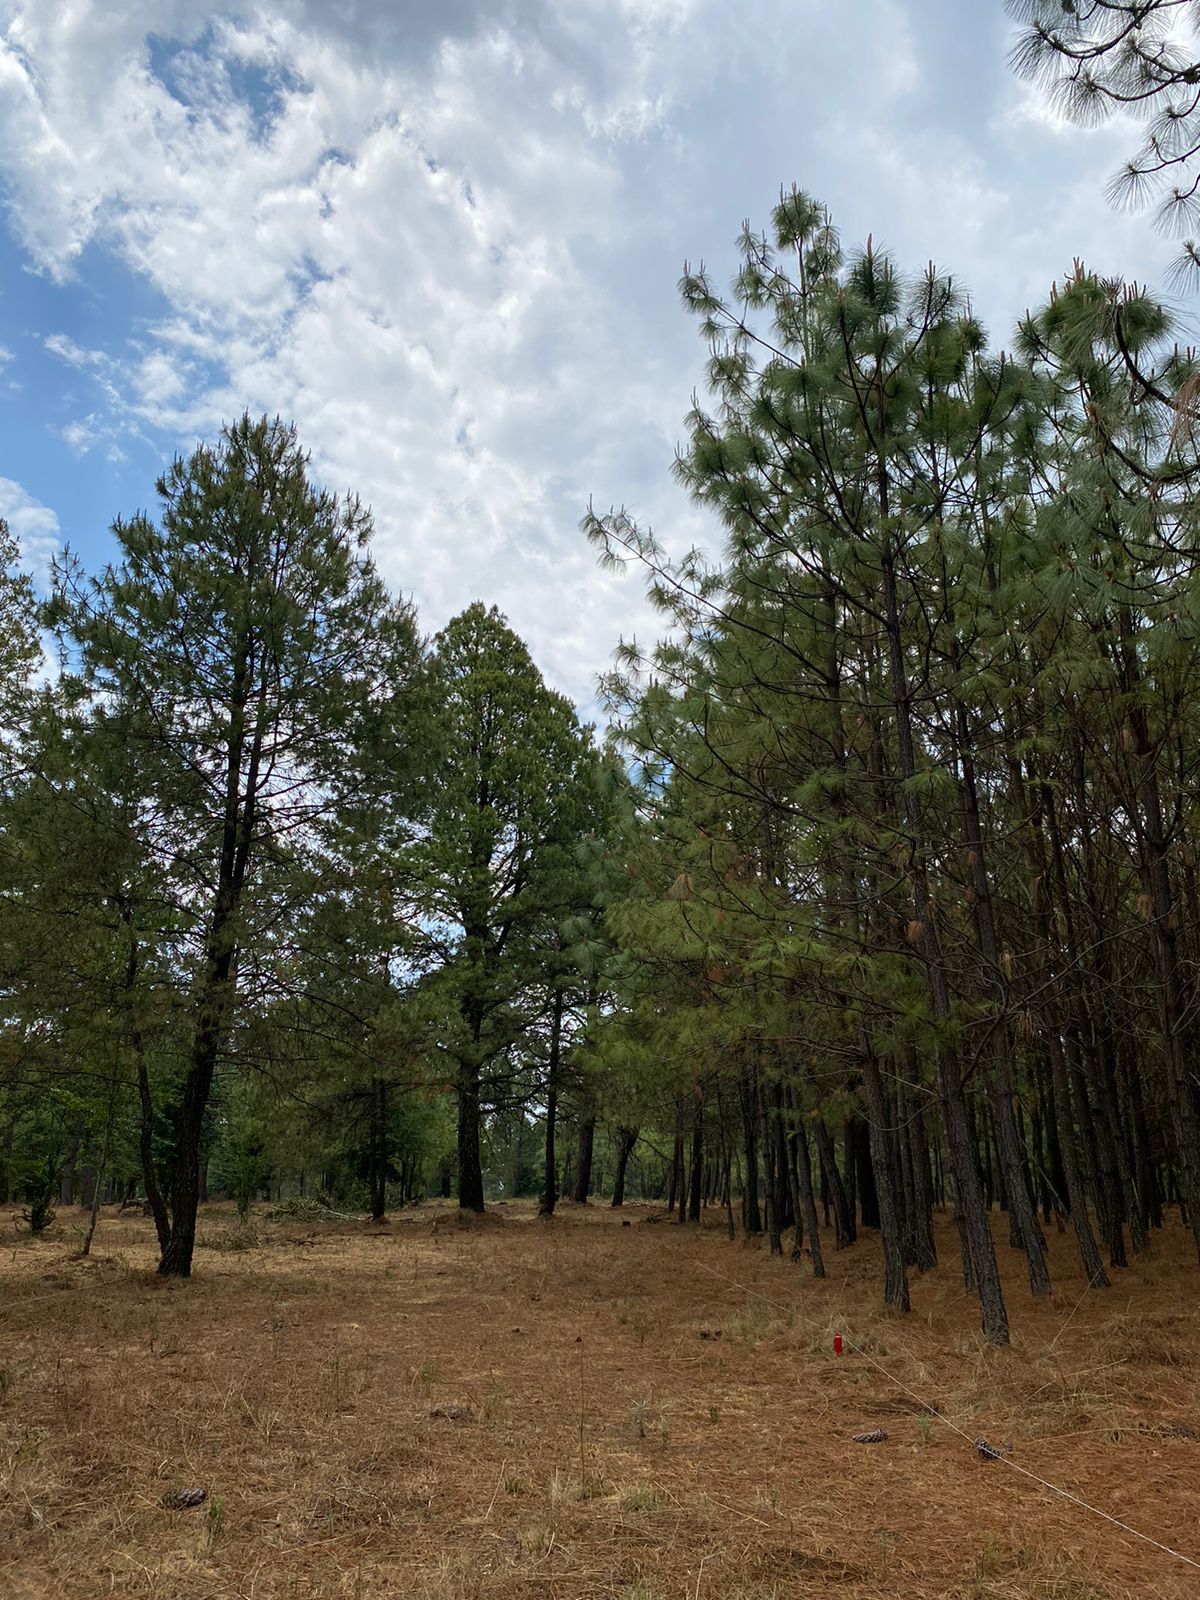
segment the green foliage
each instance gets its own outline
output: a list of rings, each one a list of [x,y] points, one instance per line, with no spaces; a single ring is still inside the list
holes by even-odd
[[[459,1110],[460,1197],[466,1205],[483,1205],[479,1129],[480,1106],[530,1095],[524,1053],[545,1022],[554,988],[564,981],[571,920],[591,902],[584,842],[599,819],[597,757],[567,700],[546,688],[526,649],[496,611],[476,603],[449,624],[435,641],[431,674],[439,733],[428,828],[401,856],[401,872],[413,886],[421,933],[418,963],[423,967],[440,1049],[451,1065]]]
[[[419,673],[419,649],[411,607],[393,602],[367,555],[371,517],[355,499],[340,500],[312,485],[293,428],[246,417],[226,430],[220,443],[176,461],[158,484],[161,520],[140,516],[113,525],[122,561],[90,579],[70,555],[59,564],[49,614],[74,674],[64,693],[93,739],[121,745],[136,737],[136,786],[116,829],[142,857],[136,882],[125,872],[114,903],[125,926],[130,960],[142,968],[137,923],[147,882],[168,902],[171,916],[154,918],[149,959],[167,967],[183,1004],[184,1067],[172,1110],[175,1157],[170,1177],[171,1236],[163,1238],[163,1271],[190,1271],[202,1129],[217,1061],[235,1039],[248,997],[283,978],[290,963],[289,920],[297,901],[315,894],[327,864],[327,835],[334,819],[391,799],[409,692]],[[126,1034],[144,1064],[133,1024]]]

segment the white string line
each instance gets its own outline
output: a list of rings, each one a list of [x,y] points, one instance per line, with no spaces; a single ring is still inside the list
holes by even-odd
[[[998,1452],[990,1457],[1063,1498],[1098,1516],[1136,1538],[1172,1556],[1196,1570],[1200,1570],[1200,1562],[1128,1524],[1024,1467],[1009,1457]],[[927,1402],[914,1390],[893,1374],[844,1332],[843,1341],[928,1412]],[[694,1265],[740,1290],[792,1315],[795,1309],[732,1279],[699,1261],[694,1261]],[[976,1441],[938,1408],[933,1410],[932,1415],[976,1448]]]

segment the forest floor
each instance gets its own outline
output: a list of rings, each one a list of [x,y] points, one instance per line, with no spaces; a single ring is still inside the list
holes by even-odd
[[[913,1315],[901,1320],[880,1312],[878,1242],[870,1236],[839,1256],[827,1242],[828,1279],[727,1238],[718,1214],[702,1230],[678,1227],[647,1207],[565,1207],[549,1225],[515,1202],[469,1228],[434,1206],[401,1213],[388,1225],[254,1221],[250,1246],[228,1207],[205,1207],[194,1278],[187,1284],[156,1279],[151,1224],[105,1211],[90,1260],[80,1260],[75,1227],[31,1241],[11,1209],[0,1213],[0,1595],[6,1600],[151,1600],[752,1600],[902,1596],[1056,1600],[1200,1596],[1200,1572],[1011,1469],[1010,1461],[1200,1562],[1200,1278],[1182,1231],[1172,1231],[1101,1295],[1085,1291],[1067,1235],[1050,1239],[1057,1288],[1049,1303],[1031,1303],[1014,1254],[1002,1245],[1014,1338],[1007,1352],[982,1346],[974,1302],[963,1294],[951,1229],[941,1232],[942,1267],[913,1283]],[[165,1510],[162,1496],[190,1486],[208,1490],[197,1509]],[[1005,1462],[981,1459],[970,1438],[1013,1445]],[[853,1434],[878,1427],[887,1442],[858,1445]],[[833,1354],[835,1331],[861,1348]]]

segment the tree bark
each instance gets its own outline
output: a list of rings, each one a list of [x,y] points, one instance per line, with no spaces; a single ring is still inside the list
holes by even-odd
[[[539,1200],[539,1215],[545,1217],[553,1216],[558,1192],[556,1146],[556,1130],[561,1048],[561,1031],[564,1003],[562,991],[556,988],[553,999],[551,1015],[551,1028],[547,1061],[547,1093],[544,1172],[543,1190]]]
[[[596,1118],[594,1113],[590,1113],[584,1120],[580,1129],[580,1145],[573,1198],[577,1204],[587,1204],[591,1188]]]
[[[370,1085],[368,1175],[372,1222],[385,1221],[388,1157],[387,1122],[387,1085],[385,1079],[376,1077]]]
[[[909,1289],[904,1259],[901,1223],[894,1186],[888,1139],[889,1129],[886,1099],[877,1062],[868,1052],[862,1059],[863,1082],[867,1102],[869,1134],[878,1204],[884,1267],[884,1300],[893,1309],[906,1312],[910,1309]]]
[[[622,1127],[618,1130],[616,1164],[613,1195],[611,1204],[614,1208],[622,1206],[624,1201],[628,1163],[638,1137],[638,1130]]]
[[[742,1199],[743,1228],[747,1235],[756,1235],[762,1232],[762,1217],[759,1198],[757,1128],[754,1085],[750,1069],[746,1069],[739,1079],[739,1099],[741,1108],[744,1155],[744,1181]]]
[[[479,1069],[471,1062],[461,1062],[458,1075],[458,1115],[457,1138],[458,1173],[457,1195],[460,1209],[482,1214],[485,1209],[481,1154],[481,1114]]]
[[[689,1193],[688,1220],[698,1224],[701,1216],[703,1159],[704,1099],[702,1086],[697,1084],[694,1091],[691,1166]]]

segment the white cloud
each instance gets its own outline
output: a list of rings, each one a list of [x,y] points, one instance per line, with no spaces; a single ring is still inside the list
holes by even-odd
[[[67,335],[57,333],[46,336],[43,341],[44,347],[49,353],[57,357],[71,366],[82,369],[99,361],[99,353],[86,351]]]
[[[209,0],[0,0],[0,140],[14,226],[32,263],[60,281],[84,271],[89,244],[115,252],[170,308],[152,322],[114,328],[99,352],[53,334],[45,345],[95,388],[61,434],[73,451],[114,454],[130,432],[169,449],[208,434],[241,408],[294,415],[320,472],[375,504],[381,566],[398,587],[414,593],[431,628],[478,594],[503,606],[553,679],[584,701],[618,634],[652,630],[638,578],[602,576],[575,528],[587,500],[628,502],[680,546],[715,535],[669,481],[670,457],[704,354],[673,295],[681,260],[707,255],[724,273],[741,217],[762,218],[781,182],[797,181],[828,199],[852,234],[873,229],[915,266],[932,255],[969,285],[998,331],[1089,241],[1132,247],[1135,225],[1116,222],[1102,205],[1094,148],[1047,125],[1003,67],[1003,41],[983,37],[959,112],[942,111],[951,83],[930,44],[939,11],[957,28],[957,0],[861,0],[854,21],[815,0],[639,0],[507,1],[247,0],[233,17]]]
[[[0,516],[8,525],[19,546],[22,566],[43,581],[48,574],[50,564],[60,547],[60,524],[56,513],[29,494],[20,484],[9,478],[0,477]]]

